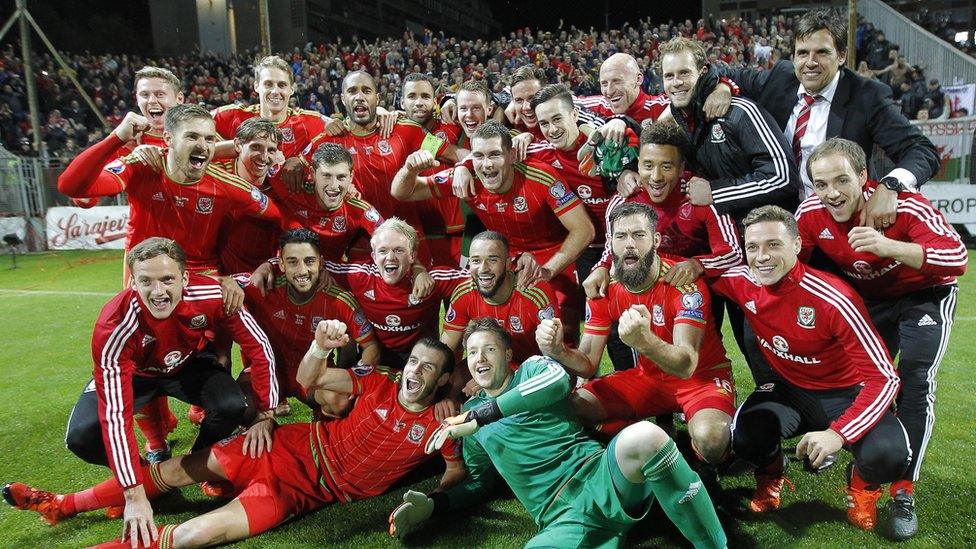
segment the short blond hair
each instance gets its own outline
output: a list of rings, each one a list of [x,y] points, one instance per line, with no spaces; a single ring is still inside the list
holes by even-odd
[[[686,51],[691,53],[698,69],[708,65],[707,56],[701,42],[684,37],[678,36],[659,46],[659,52],[662,58],[666,54],[677,54]]]
[[[272,55],[259,59],[254,65],[254,77],[256,81],[260,79],[260,71],[263,69],[276,69],[284,71],[288,76],[290,84],[294,84],[295,78],[291,68],[287,62],[279,56]]]
[[[134,82],[137,86],[139,81],[143,79],[156,78],[164,80],[172,86],[175,93],[179,93],[182,87],[180,79],[171,71],[162,67],[150,66],[145,66],[137,71],[134,75]]]
[[[374,231],[370,239],[371,248],[375,248],[378,235],[384,231],[392,231],[400,234],[407,238],[411,252],[416,252],[418,247],[419,239],[416,229],[403,219],[396,217],[391,217],[384,220]]]

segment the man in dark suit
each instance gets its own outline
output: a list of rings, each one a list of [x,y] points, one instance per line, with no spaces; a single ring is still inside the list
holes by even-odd
[[[800,20],[797,29],[792,63],[781,60],[769,71],[743,69],[722,71],[740,86],[741,94],[756,101],[770,113],[793,146],[806,195],[813,194],[806,166],[807,158],[815,147],[830,137],[841,137],[858,143],[870,157],[874,144],[879,145],[898,166],[883,177],[877,191],[868,203],[862,223],[881,230],[894,223],[897,192],[903,189],[915,190],[936,173],[940,164],[938,154],[933,144],[911,125],[892,100],[890,88],[882,83],[864,79],[843,65],[847,59],[846,42],[847,30],[845,18],[833,10],[821,9],[807,12]]]

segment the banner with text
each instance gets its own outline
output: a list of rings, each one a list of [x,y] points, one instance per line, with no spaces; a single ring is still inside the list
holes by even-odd
[[[969,183],[972,158],[973,135],[976,130],[976,116],[955,119],[927,121],[917,121],[913,122],[919,129],[923,135],[927,136],[933,143],[938,151],[941,163],[939,171],[930,181],[935,182],[958,183]]]
[[[123,249],[129,214],[129,206],[101,206],[88,209],[72,207],[56,207],[48,209],[46,215],[46,232],[48,249],[60,250],[75,249]]]

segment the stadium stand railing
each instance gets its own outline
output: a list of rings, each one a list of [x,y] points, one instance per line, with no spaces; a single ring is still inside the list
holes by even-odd
[[[23,247],[30,251],[38,251],[46,249],[44,225],[45,214],[48,206],[52,205],[51,199],[56,193],[48,181],[56,181],[57,176],[64,169],[60,162],[43,161],[38,158],[17,156],[0,146],[0,236],[15,234],[24,242]]]
[[[946,85],[955,84],[966,84],[976,82],[976,59],[955,48],[927,30],[915,23],[881,0],[859,0],[858,5],[858,12],[864,19],[873,23],[876,28],[883,30],[888,40],[899,45],[910,63],[924,66],[928,78],[936,78]]]

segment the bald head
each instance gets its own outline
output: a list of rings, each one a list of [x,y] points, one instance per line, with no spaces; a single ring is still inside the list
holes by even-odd
[[[602,63],[600,70],[600,80],[601,92],[608,101],[614,113],[619,114],[626,113],[638,96],[643,76],[640,66],[633,56],[623,53],[615,53]]]

